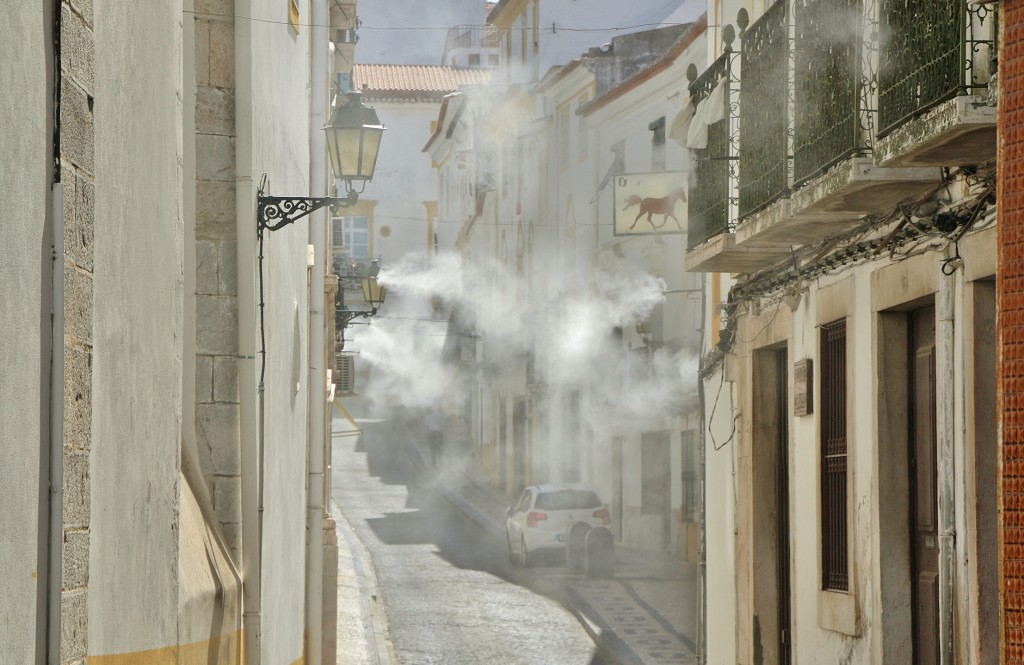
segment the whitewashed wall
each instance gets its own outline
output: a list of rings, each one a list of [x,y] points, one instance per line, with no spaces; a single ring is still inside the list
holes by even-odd
[[[0,644],[4,645],[4,658],[12,662],[33,662],[43,645],[36,642],[37,609],[45,599],[39,596],[45,581],[46,552],[35,545],[40,534],[40,510],[46,511],[46,493],[41,491],[41,455],[46,446],[47,391],[43,382],[48,380],[48,315],[49,229],[46,223],[52,165],[47,103],[47,80],[50,69],[47,57],[50,18],[39,3],[17,3],[5,9],[0,25],[0,78],[11,93],[0,96],[0,114],[5,120],[0,136],[0,204],[8,216],[4,242],[0,244],[0,283],[4,284],[0,305],[0,362],[5,369],[0,375],[0,528],[0,562],[4,562],[0,585]]]
[[[291,664],[303,656],[306,435],[307,430],[308,302],[306,255],[308,240],[307,219],[271,234],[266,240],[267,262],[265,266],[267,359],[265,405],[265,464],[263,568],[263,664]],[[269,175],[272,194],[305,196],[309,194],[309,117],[307,83],[309,79],[309,27],[301,26],[298,35],[288,25],[288,4],[269,0],[252,0],[252,15],[272,17],[281,23],[253,22],[251,47],[253,116],[252,137],[252,173]],[[300,5],[308,17],[308,2]],[[242,441],[242,446],[253,446],[255,442]]]
[[[181,363],[183,263],[181,172],[182,142],[181,3],[127,5],[103,0],[95,4],[96,76],[95,139],[96,167],[95,326],[92,477],[92,544],[90,556],[89,647],[91,655],[135,652],[175,644],[178,583],[178,453],[181,437]]]

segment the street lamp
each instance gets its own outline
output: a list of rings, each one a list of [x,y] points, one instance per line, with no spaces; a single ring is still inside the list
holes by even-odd
[[[635,321],[635,326],[637,334],[639,335],[645,346],[649,346],[651,338],[651,323],[650,314],[642,318],[638,315],[634,317]]]
[[[335,260],[334,271],[339,277],[339,287],[336,305],[335,320],[336,326],[341,332],[340,347],[344,348],[344,331],[356,318],[369,318],[375,315],[385,300],[387,288],[376,279],[380,269],[380,259],[364,262],[338,257]],[[361,290],[364,301],[369,309],[352,309],[345,304],[345,289],[354,290],[357,288]]]
[[[260,185],[257,202],[257,223],[260,237],[265,230],[275,231],[327,205],[333,209],[350,207],[355,204],[367,181],[372,179],[384,128],[374,108],[363,105],[363,94],[358,91],[345,92],[346,102],[335,108],[328,125],[323,128],[326,133],[326,141],[335,178],[343,181],[346,193],[345,197],[278,197],[265,194],[266,180]],[[354,183],[359,183],[358,190]]]

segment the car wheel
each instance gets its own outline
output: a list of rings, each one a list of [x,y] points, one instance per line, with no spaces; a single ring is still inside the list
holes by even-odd
[[[508,560],[511,565],[516,565],[520,562],[513,549],[510,536],[507,535],[506,541],[507,541]]]

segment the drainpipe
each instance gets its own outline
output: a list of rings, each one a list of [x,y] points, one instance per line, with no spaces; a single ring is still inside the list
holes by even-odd
[[[699,593],[697,662],[701,665],[707,662],[706,648],[707,642],[707,597],[706,530],[706,459],[707,429],[709,425],[707,418],[704,380],[699,374],[697,384],[700,419],[699,455],[700,483],[698,514],[699,518],[698,555],[699,563]],[[700,276],[701,286],[701,326],[699,330],[698,358],[701,359],[705,353],[705,346],[708,314],[707,309],[707,292],[710,287],[703,276]]]
[[[256,378],[256,315],[255,276],[256,216],[253,174],[252,133],[252,67],[251,0],[235,0],[234,34],[236,167],[236,226],[238,297],[238,332],[239,438],[241,466],[243,608],[244,645],[247,665],[259,665],[261,660],[262,560],[261,470],[262,466],[262,394],[258,394]]]
[[[936,310],[936,400],[938,447],[937,477],[938,485],[939,555],[939,612],[940,664],[953,665],[954,645],[954,581],[955,549],[955,465],[954,461],[955,439],[954,338],[954,314],[955,276],[940,278]]]
[[[307,665],[321,665],[323,640],[324,552],[323,524],[324,506],[324,458],[326,435],[325,418],[326,388],[324,316],[325,296],[326,209],[322,208],[311,214],[309,224],[309,242],[313,247],[314,258],[309,292],[309,374],[308,481],[307,531],[308,535],[306,617]],[[328,102],[328,77],[327,68],[329,19],[326,0],[313,0],[311,8],[311,76],[309,138],[310,160],[310,197],[326,196],[326,144],[323,130]]]
[[[49,392],[49,419],[47,472],[48,498],[46,517],[41,520],[40,538],[46,538],[47,559],[45,577],[46,593],[45,644],[46,662],[50,665],[59,665],[61,653],[61,618],[63,549],[64,401],[64,283],[65,279],[64,248],[64,190],[61,182],[60,153],[61,27],[61,10],[59,0],[48,7],[53,14],[47,25],[52,26],[51,45],[53,95],[50,100],[53,136],[53,178],[50,201],[51,255],[51,320]]]

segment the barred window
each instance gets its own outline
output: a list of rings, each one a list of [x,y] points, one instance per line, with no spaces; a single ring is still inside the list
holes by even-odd
[[[847,480],[848,476],[847,437],[846,321],[840,320],[821,327],[820,333],[821,461],[821,496],[822,588],[828,590],[849,591],[848,549]]]

